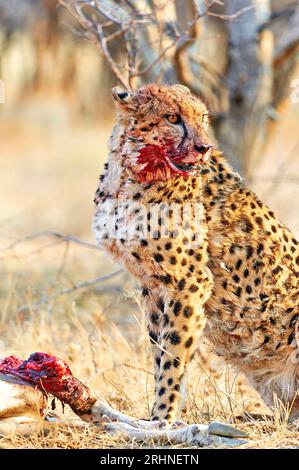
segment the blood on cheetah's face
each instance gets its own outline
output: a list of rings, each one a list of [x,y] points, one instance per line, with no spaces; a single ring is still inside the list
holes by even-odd
[[[180,85],[166,86],[161,86],[157,84],[153,84],[145,86],[134,92],[127,92],[116,86],[111,92],[118,109],[118,119],[122,129],[125,141],[122,151],[122,162],[137,181],[165,181],[177,175],[185,177],[196,174],[209,157],[211,146],[207,135],[208,119],[209,114],[205,105],[200,99],[193,96],[188,88]]]

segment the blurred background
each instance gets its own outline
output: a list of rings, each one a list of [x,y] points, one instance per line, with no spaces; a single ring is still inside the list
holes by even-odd
[[[117,272],[118,267],[95,246],[91,228],[94,195],[98,179],[107,156],[107,141],[115,117],[109,90],[118,83],[131,88],[152,81],[186,84],[194,93],[204,96],[212,112],[212,135],[235,168],[242,173],[248,183],[291,229],[299,237],[299,2],[286,0],[233,0],[229,1],[179,0],[64,1],[48,0],[0,0],[0,249],[1,267],[0,354],[18,353],[25,356],[37,349],[58,354],[70,361],[79,373],[100,386],[99,376],[121,364],[126,375],[136,373],[129,380],[143,380],[144,371],[125,368],[124,364],[132,362],[132,347],[139,355],[147,343],[145,330],[136,295],[136,284],[127,274]],[[124,400],[114,380],[110,375],[110,394]],[[147,370],[147,357],[138,358],[139,366]],[[140,394],[128,396],[131,404],[141,400]],[[87,360],[82,366],[82,353]]]

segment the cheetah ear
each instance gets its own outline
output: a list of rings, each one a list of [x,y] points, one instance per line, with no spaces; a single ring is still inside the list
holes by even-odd
[[[180,90],[185,92],[186,93],[191,94],[191,93],[190,89],[186,86],[179,84],[174,84],[173,87],[178,88]]]
[[[129,92],[122,89],[121,87],[117,86],[113,88],[112,89],[112,96],[115,101],[122,104],[126,104],[130,102],[132,98],[132,96]]]

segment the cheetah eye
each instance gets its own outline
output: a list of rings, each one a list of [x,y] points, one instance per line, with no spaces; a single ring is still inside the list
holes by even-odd
[[[180,115],[176,114],[169,114],[171,115],[166,115],[167,120],[172,124],[177,124],[181,123],[182,120],[181,119]]]

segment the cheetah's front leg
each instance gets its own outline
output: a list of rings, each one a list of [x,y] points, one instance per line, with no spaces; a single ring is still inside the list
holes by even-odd
[[[180,417],[181,391],[182,381],[188,365],[197,346],[198,339],[205,325],[205,320],[204,309],[198,295],[193,294],[183,287],[181,282],[181,288],[168,289],[162,303],[161,295],[155,303],[148,291],[147,313],[149,328],[149,332],[154,348],[155,378],[155,401],[152,412],[152,419],[161,421],[164,420],[171,423]],[[153,303],[160,305],[160,310],[159,314],[153,310]],[[163,312],[160,311],[163,304]]]

